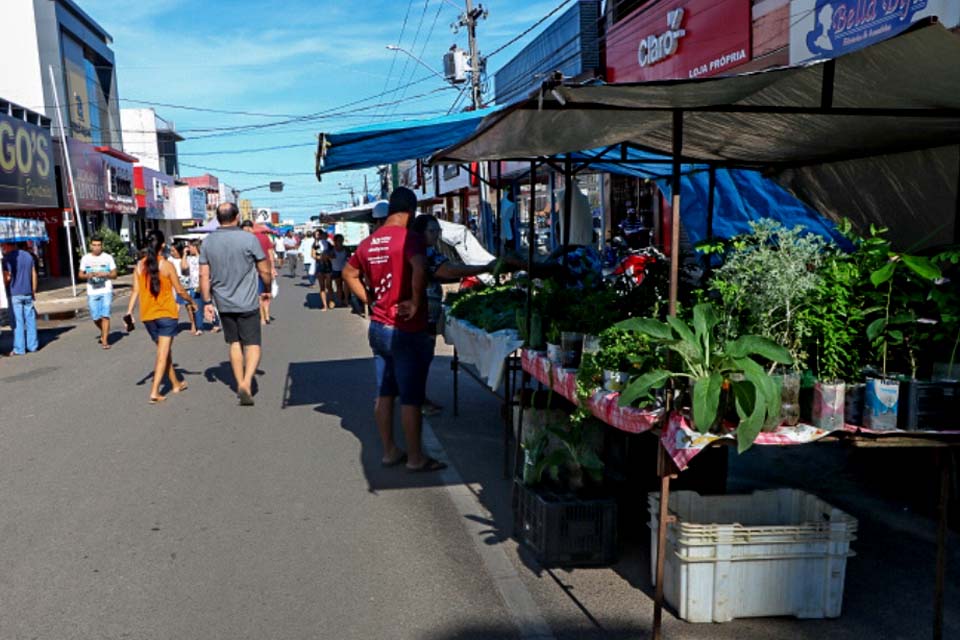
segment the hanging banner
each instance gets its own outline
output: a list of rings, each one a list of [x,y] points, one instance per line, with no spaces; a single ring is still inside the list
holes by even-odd
[[[51,135],[46,129],[0,113],[0,203],[44,207],[54,207],[57,203]]]
[[[948,28],[956,27],[960,19],[960,3],[956,0],[794,0],[791,4],[790,33],[790,64],[797,64],[816,59],[832,58],[861,48],[896,35],[918,20],[935,16]]]
[[[48,237],[45,225],[43,220],[6,217],[0,217],[0,242],[25,242],[32,241],[36,242],[47,241]]]
[[[717,75],[751,60],[751,0],[670,0],[672,1],[645,4],[611,27],[607,37],[607,82],[639,82],[670,79],[686,79]]]

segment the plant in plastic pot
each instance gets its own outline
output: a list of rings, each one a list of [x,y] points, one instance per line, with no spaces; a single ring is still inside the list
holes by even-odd
[[[725,405],[724,398],[734,405],[739,422],[737,429],[738,450],[742,452],[750,447],[765,424],[778,424],[780,419],[781,390],[764,366],[768,362],[788,365],[794,362],[785,348],[764,337],[747,334],[729,341],[719,339],[717,327],[721,320],[711,303],[701,303],[693,308],[692,327],[676,317],[670,317],[666,323],[651,319],[632,319],[619,323],[619,327],[642,333],[676,354],[673,368],[653,370],[633,378],[621,395],[620,402],[625,405],[631,404],[671,381],[675,384],[686,383],[691,386],[693,426],[702,433],[722,427]]]
[[[820,267],[826,249],[830,246],[822,238],[797,227],[787,228],[771,218],[750,222],[751,232],[729,240],[723,256],[723,265],[714,271],[709,288],[718,294],[721,301],[723,322],[719,328],[720,336],[727,341],[743,334],[764,337],[787,348],[797,370],[803,370],[807,357],[805,348],[810,331],[807,322],[815,293],[821,282]]]
[[[598,366],[603,370],[604,388],[611,393],[620,392],[631,375],[650,368],[656,355],[650,339],[644,334],[611,326],[600,334],[600,350],[595,359]]]
[[[554,321],[549,321],[546,333],[546,340],[547,358],[552,364],[560,366],[563,360],[563,352],[561,342],[561,337],[562,333],[559,322]]]
[[[876,429],[887,430],[896,428],[899,397],[899,384],[889,375],[888,366],[893,354],[911,367],[912,378],[916,375],[917,366],[916,349],[921,340],[916,306],[922,295],[918,292],[927,290],[930,283],[939,279],[941,275],[940,269],[929,258],[894,252],[886,239],[882,237],[884,230],[872,229],[872,237],[865,241],[865,251],[873,266],[869,279],[874,288],[874,306],[867,310],[868,316],[875,317],[866,328],[866,335],[882,364],[882,378],[868,378],[867,383],[864,418],[867,426]]]

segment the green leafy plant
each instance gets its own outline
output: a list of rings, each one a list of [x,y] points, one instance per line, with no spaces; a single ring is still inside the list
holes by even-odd
[[[598,423],[593,419],[575,423],[553,424],[525,441],[524,446],[528,453],[529,469],[525,474],[524,480],[527,485],[543,484],[545,475],[556,485],[573,492],[582,491],[586,486],[588,480],[597,484],[601,483],[604,465],[598,454],[600,429]]]
[[[805,350],[813,356],[813,363],[817,376],[824,381],[850,381],[858,378],[863,367],[862,355],[866,348],[863,297],[860,290],[864,275],[852,256],[837,249],[833,248],[825,253],[820,271],[820,278],[811,296],[811,303],[800,310],[799,315],[802,324],[809,328],[809,344]]]
[[[598,366],[604,370],[619,372],[639,372],[654,356],[654,348],[649,337],[645,334],[613,326],[600,333],[600,350],[596,358]]]
[[[731,339],[742,333],[765,337],[788,349],[797,367],[802,367],[808,357],[803,348],[811,330],[805,321],[809,316],[802,313],[811,303],[821,280],[818,270],[827,244],[823,239],[798,227],[789,229],[770,219],[751,222],[751,232],[731,240],[727,247],[723,265],[715,271],[710,286],[722,299],[724,323],[721,329],[724,338]]]
[[[646,372],[631,380],[621,396],[620,403],[626,405],[649,396],[651,390],[663,387],[668,381],[689,383],[691,391],[694,427],[703,434],[722,423],[724,404],[734,404],[739,421],[737,432],[738,448],[741,452],[749,448],[764,425],[778,423],[780,414],[780,390],[776,382],[756,358],[786,365],[794,363],[788,351],[768,338],[754,335],[743,335],[729,342],[717,336],[720,319],[711,303],[702,303],[693,307],[693,327],[678,318],[670,317],[666,323],[651,319],[631,319],[620,323],[618,327],[645,334],[677,355],[674,366]]]
[[[893,251],[890,243],[885,236],[886,229],[871,228],[871,235],[861,243],[865,263],[870,266],[869,279],[875,290],[874,301],[879,303],[866,310],[867,317],[874,317],[867,327],[866,334],[882,363],[882,374],[886,379],[891,349],[903,350],[908,360],[912,376],[916,377],[918,366],[916,351],[924,339],[925,330],[922,326],[917,311],[929,294],[930,285],[942,276],[939,267],[929,258]]]
[[[460,292],[447,294],[446,302],[450,307],[450,315],[468,322],[485,331],[490,332],[511,328],[517,328],[517,310],[526,307],[526,292],[512,284],[489,287],[476,287]]]

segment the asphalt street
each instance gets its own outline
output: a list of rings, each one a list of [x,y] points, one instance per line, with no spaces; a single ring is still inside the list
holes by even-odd
[[[431,372],[430,396],[447,407],[427,428],[428,448],[452,467],[439,475],[380,468],[380,449],[372,421],[373,367],[366,341],[366,322],[342,309],[320,312],[317,292],[283,276],[273,324],[263,330],[265,348],[254,408],[239,408],[231,383],[222,336],[182,333],[174,342],[175,363],[190,388],[158,405],[147,404],[154,349],[141,325],[129,336],[115,328],[110,352],[99,349],[97,329],[88,321],[44,325],[39,353],[0,360],[0,640],[298,640],[302,639],[527,640],[623,640],[649,637],[652,608],[644,481],[632,484],[624,497],[619,560],[609,569],[545,570],[512,539],[511,482],[502,477],[502,426],[495,397],[462,375],[459,417],[453,417],[448,347],[441,346]],[[746,619],[720,625],[690,625],[666,613],[665,632],[669,640],[854,640],[930,638],[933,585],[935,474],[924,456],[825,447],[762,447],[748,455],[729,454],[729,489],[738,492],[785,486],[801,487],[854,515],[861,524],[848,567],[842,618],[834,620]],[[946,637],[960,637],[960,546],[951,534],[947,581]],[[614,436],[629,439],[630,466],[654,469],[644,436]],[[9,349],[9,330],[0,337],[0,353]]]
[[[380,454],[371,420],[373,377],[363,321],[342,309],[324,313],[315,308],[317,294],[284,277],[273,323],[264,330],[264,354],[254,408],[239,407],[230,385],[223,337],[182,332],[174,343],[175,364],[190,388],[155,407],[147,403],[154,348],[142,326],[129,335],[116,332],[110,352],[99,349],[91,322],[44,332],[45,347],[34,355],[0,360],[0,639],[81,639],[458,638],[479,627],[492,637],[515,638],[515,624],[462,522],[463,515],[438,479],[378,466]]]

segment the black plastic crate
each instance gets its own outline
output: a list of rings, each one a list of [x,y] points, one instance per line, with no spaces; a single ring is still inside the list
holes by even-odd
[[[612,498],[583,499],[554,493],[544,489],[528,487],[517,481],[515,488],[514,535],[519,541],[533,551],[539,563],[546,567],[596,566],[611,564],[616,560],[616,544],[617,514],[616,501]]]
[[[934,382],[912,380],[901,382],[897,410],[898,428],[908,430],[960,430],[960,382],[938,381]]]

